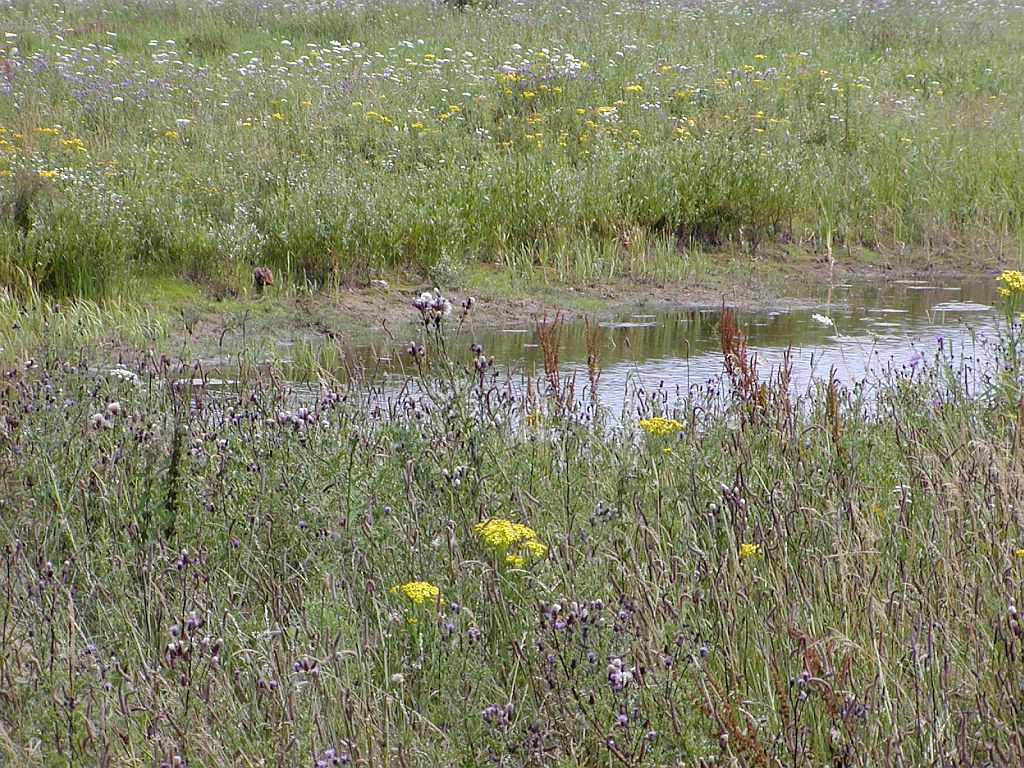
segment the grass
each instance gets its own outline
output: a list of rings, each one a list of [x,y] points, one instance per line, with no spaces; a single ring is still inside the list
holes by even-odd
[[[587,4],[568,10],[558,3],[486,4],[459,11],[439,3],[255,5],[148,0],[134,4],[20,2],[5,14],[0,112],[0,281],[20,291],[32,287],[56,298],[135,296],[140,277],[193,282],[227,295],[248,287],[254,266],[269,266],[281,284],[329,286],[411,274],[451,288],[475,265],[497,265],[517,278],[583,282],[623,277],[660,282],[688,279],[706,251],[723,248],[754,255],[779,242],[828,257],[840,248],[955,252],[966,269],[982,247],[1003,259],[1021,259],[1024,95],[1017,72],[1024,14],[1003,2],[903,3],[898,8],[852,3]]]
[[[1018,764],[1024,757],[1018,703],[1024,635],[1017,607],[1022,601],[1020,323],[1009,323],[988,364],[963,370],[943,352],[917,366],[892,371],[870,390],[824,382],[799,399],[787,390],[785,373],[760,379],[727,312],[720,335],[732,382],[716,382],[679,400],[660,388],[637,394],[621,419],[572,398],[573,381],[558,378],[558,325],[547,325],[544,381],[509,381],[446,320],[421,331],[418,379],[399,391],[325,384],[302,397],[279,375],[244,366],[234,383],[212,388],[191,383],[205,374],[147,355],[111,371],[90,365],[87,354],[59,355],[6,373],[0,396],[0,568],[0,755],[11,765],[565,766]]]
[[[148,311],[129,301],[110,300],[101,305],[89,300],[77,300],[67,304],[51,301],[36,290],[16,292],[0,285],[0,365],[17,366],[35,358],[49,359],[66,354],[69,348],[87,347],[94,353],[114,360],[123,349],[157,346],[168,338],[168,325],[161,314]]]

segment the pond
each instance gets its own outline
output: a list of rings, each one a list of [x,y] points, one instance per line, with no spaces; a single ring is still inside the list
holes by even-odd
[[[735,324],[746,335],[748,352],[756,361],[761,379],[778,369],[788,352],[792,368],[791,385],[798,394],[833,374],[844,385],[869,382],[887,370],[916,367],[941,351],[946,357],[966,361],[992,355],[983,342],[993,336],[999,316],[992,279],[936,282],[894,281],[832,286],[813,308],[734,313]],[[692,386],[716,385],[724,369],[719,334],[720,306],[666,311],[638,311],[598,317],[590,326],[599,328],[599,401],[613,413],[618,413],[634,391],[661,388],[684,395]],[[405,349],[417,330],[399,332],[392,341],[379,335],[365,341],[333,348],[332,370],[342,380],[356,372],[361,380],[374,383],[385,396],[392,394],[417,371]],[[513,326],[464,331],[450,351],[452,356],[469,364],[471,342],[480,343],[501,371],[516,379],[543,374],[543,359],[536,318],[525,317]],[[577,375],[576,396],[587,396],[587,329],[583,322],[565,322],[560,335],[560,369],[563,375]]]

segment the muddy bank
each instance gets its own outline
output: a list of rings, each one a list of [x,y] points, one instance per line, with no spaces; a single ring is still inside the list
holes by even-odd
[[[819,308],[833,300],[829,288],[850,283],[925,279],[930,280],[995,275],[1001,267],[997,259],[982,254],[969,260],[947,254],[918,254],[913,257],[865,251],[843,252],[831,260],[814,254],[778,252],[759,257],[728,255],[706,257],[699,274],[692,279],[662,283],[625,278],[578,286],[554,282],[520,282],[497,268],[479,269],[458,287],[444,290],[455,305],[470,295],[477,301],[468,321],[470,328],[489,328],[561,315],[567,320],[607,317],[627,311],[657,311],[718,306],[723,303],[746,312]],[[417,314],[410,304],[414,297],[434,286],[422,281],[403,282],[400,276],[392,280],[316,294],[270,292],[258,298],[197,302],[184,309],[176,309],[170,331],[171,348],[179,348],[187,336],[187,349],[198,355],[240,348],[253,343],[268,349],[300,341],[332,340],[346,342],[376,334],[389,338],[410,336]]]

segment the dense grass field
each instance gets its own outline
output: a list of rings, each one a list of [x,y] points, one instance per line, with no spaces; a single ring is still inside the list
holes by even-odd
[[[603,413],[585,383],[558,376],[554,326],[544,335],[549,367],[539,381],[510,380],[428,297],[422,314],[429,323],[410,352],[422,375],[404,391],[372,392],[324,384],[303,399],[281,377],[245,368],[235,384],[206,389],[202,373],[149,354],[116,369],[96,368],[84,354],[44,357],[5,372],[0,398],[0,763],[15,766],[974,766],[1012,766],[1024,762],[1024,629],[1017,606],[1024,604],[1021,323],[1009,320],[985,364],[960,368],[943,345],[919,364],[893,371],[871,390],[824,382],[804,398],[793,397],[783,371],[772,377],[753,371],[740,334],[723,318],[724,381],[678,393],[669,388],[640,392],[623,415]],[[1021,303],[1024,281],[1017,273],[1009,300]]]
[[[396,273],[456,286],[468,264],[496,264],[522,277],[591,282],[619,275],[662,281],[687,276],[693,250],[724,247],[749,254],[779,243],[828,255],[845,246],[955,251],[967,267],[978,249],[1020,259],[1024,186],[1024,11],[1000,0],[868,2],[488,2],[460,9],[438,2],[269,2],[165,0],[50,2],[5,0],[0,18],[0,286],[62,297],[137,296],[148,280],[187,279],[225,292],[246,288],[256,265],[271,267],[279,284],[357,284]]]

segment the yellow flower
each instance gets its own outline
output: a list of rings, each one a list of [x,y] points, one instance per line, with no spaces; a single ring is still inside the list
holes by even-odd
[[[528,541],[536,538],[536,532],[530,527],[501,518],[492,518],[474,525],[474,530],[486,543],[495,548],[503,548],[510,545]]]
[[[172,130],[168,130],[163,134],[166,139],[174,140],[179,138],[179,132]]]
[[[536,532],[531,527],[502,518],[492,518],[474,525],[474,530],[483,540],[487,545],[501,552],[505,552],[510,549],[536,556],[543,556],[547,550],[547,546],[538,540]],[[507,553],[505,558],[506,562],[516,565],[522,565],[526,560],[521,554]]]
[[[639,93],[643,91],[643,87],[638,84],[633,84],[625,86],[625,90],[629,92]]]
[[[1018,548],[1014,550],[1014,555],[1017,557],[1024,558],[1024,548]]]
[[[530,539],[525,542],[524,547],[532,554],[539,556],[543,556],[547,550],[547,546],[535,539]]]
[[[638,422],[638,426],[644,431],[650,435],[663,436],[672,434],[681,430],[683,426],[677,419],[668,419],[660,416],[643,419]]]
[[[272,119],[277,120],[283,120],[283,114],[279,112],[276,112],[271,115]]]
[[[417,604],[421,604],[428,600],[435,600],[440,596],[440,591],[438,587],[426,581],[412,581],[404,584],[395,586],[391,588],[390,592],[403,594],[408,598]]]
[[[997,281],[1003,283],[1005,287],[998,288],[999,294],[1005,296],[1024,293],[1024,273],[1017,270],[1006,270],[998,276]]]
[[[40,177],[50,179],[57,177],[57,170],[41,170],[37,173]]]
[[[739,554],[741,558],[749,558],[758,555],[760,551],[760,545],[752,543],[744,543],[740,545]]]

